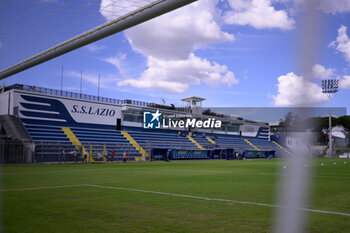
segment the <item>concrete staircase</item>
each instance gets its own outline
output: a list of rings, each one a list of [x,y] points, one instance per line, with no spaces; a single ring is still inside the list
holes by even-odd
[[[199,149],[204,150],[204,147],[202,146],[194,139],[189,135],[187,135],[187,138],[199,148]]]
[[[146,157],[150,157],[148,153],[137,143],[127,131],[121,131],[122,135],[133,145],[136,149],[137,150],[141,153],[142,157],[142,158],[140,159],[145,160]],[[135,160],[139,160],[137,159],[135,158]]]
[[[245,139],[243,140],[255,149],[260,151],[261,150],[247,139]]]

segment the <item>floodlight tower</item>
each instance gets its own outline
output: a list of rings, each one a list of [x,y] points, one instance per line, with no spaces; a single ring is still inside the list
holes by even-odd
[[[326,79],[326,80],[322,80],[322,92],[326,94],[328,94],[327,95],[329,99],[329,156],[332,157],[332,134],[331,115],[331,102],[332,94],[338,92],[339,79]]]

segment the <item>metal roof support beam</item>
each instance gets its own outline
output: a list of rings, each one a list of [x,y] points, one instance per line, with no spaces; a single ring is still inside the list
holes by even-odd
[[[148,5],[144,7],[119,18],[108,22],[61,43],[36,55],[25,60],[0,72],[0,80],[35,66],[59,56],[84,46],[109,36],[119,32],[156,17],[181,7],[196,1],[197,0],[160,0]]]

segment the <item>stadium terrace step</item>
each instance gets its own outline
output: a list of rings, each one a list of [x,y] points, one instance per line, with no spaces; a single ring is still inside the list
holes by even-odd
[[[160,131],[140,131],[129,129],[126,131],[137,144],[136,146],[120,131],[114,129],[110,129],[78,127],[69,127],[70,130],[83,147],[89,150],[92,144],[92,155],[103,153],[103,146],[106,145],[107,156],[108,160],[112,160],[110,153],[114,149],[114,154],[113,161],[120,161],[124,152],[127,152],[129,160],[138,160],[143,157],[141,150],[137,150],[140,146],[149,156],[153,148],[160,148],[186,150],[210,149],[219,148],[231,148],[239,152],[252,149],[252,146],[243,139],[235,135],[210,134],[204,135],[199,133],[191,138],[199,144],[202,148],[185,136],[179,136],[177,131],[166,130]],[[75,140],[68,137],[65,130],[59,126],[52,126],[29,124],[25,124],[25,126],[37,146],[35,150],[36,161],[57,161],[62,151],[66,151],[67,158],[70,150],[71,152],[77,145]],[[268,150],[276,152],[277,157],[288,155],[285,150],[268,140],[256,138],[249,138],[248,141],[262,151]],[[194,156],[193,159],[198,159],[199,157]]]
[[[69,127],[63,127],[61,128],[69,139],[73,144],[74,145],[76,146],[76,149],[78,149],[82,148],[82,154],[84,155],[86,151],[85,147],[82,144],[79,140],[74,134]]]
[[[145,131],[142,132],[138,131],[128,131],[128,132],[132,138],[136,141],[149,153],[151,153],[152,149],[152,148],[156,148],[179,149],[191,149],[195,150],[199,148],[195,145],[195,144],[188,140],[188,138],[184,136],[179,136],[176,132],[168,130],[164,130],[164,132],[155,132],[149,131],[151,132]]]
[[[215,144],[216,144],[216,142],[208,136],[206,136],[207,139],[210,143]]]
[[[189,135],[187,135],[187,138],[196,145],[199,149],[204,150],[203,146],[202,146],[194,139]]]
[[[276,141],[272,140],[273,143],[283,150],[289,154],[291,154],[291,152],[290,152],[278,143]]]
[[[129,133],[125,131],[121,131],[121,132],[126,139],[142,154],[143,159],[144,161],[146,157],[150,157],[148,153],[141,147],[142,146],[138,144]],[[135,160],[139,160],[141,159],[137,159]]]
[[[261,150],[259,148],[252,143],[247,139],[245,139],[243,140],[255,149],[258,150]]]

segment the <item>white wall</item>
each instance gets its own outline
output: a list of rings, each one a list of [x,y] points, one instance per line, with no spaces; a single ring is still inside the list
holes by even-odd
[[[26,109],[19,103],[27,103],[47,106],[49,104],[38,102],[39,103],[24,100],[20,95],[26,95],[49,99],[59,100],[65,107],[72,118],[77,122],[82,123],[99,124],[112,125],[116,125],[116,119],[121,117],[121,107],[117,105],[100,103],[94,101],[90,101],[74,99],[56,96],[47,95],[43,94],[38,94],[15,91],[14,94],[14,102],[13,100],[14,106],[19,106],[19,110],[26,110],[35,112],[58,113],[54,111],[42,111]],[[26,118],[26,116],[19,114],[20,118]]]
[[[7,115],[8,113],[8,109],[9,111],[8,106],[9,97],[11,94],[11,92],[9,91],[5,92],[0,94],[0,115]]]

